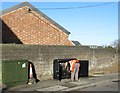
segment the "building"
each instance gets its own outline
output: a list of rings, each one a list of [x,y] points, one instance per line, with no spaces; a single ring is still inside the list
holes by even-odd
[[[80,42],[78,41],[71,41],[73,42],[75,46],[82,46]]]
[[[92,45],[87,45],[88,47],[92,49],[103,48],[102,46]]]
[[[47,16],[40,11],[29,3],[28,2],[24,2],[20,4],[2,11],[2,15],[1,13],[0,18],[2,22],[2,43],[7,44],[5,43],[11,44],[9,43],[22,44],[31,44],[48,45],[63,45],[74,46],[74,44],[68,39],[70,32],[69,32],[64,28]]]

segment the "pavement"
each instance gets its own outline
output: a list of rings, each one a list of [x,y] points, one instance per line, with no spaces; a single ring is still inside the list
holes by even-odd
[[[80,77],[78,81],[72,82],[71,83],[70,79],[62,79],[61,81],[57,80],[53,80],[39,81],[38,83],[30,85],[21,85],[7,89],[2,92],[6,92],[7,93],[9,91],[79,91],[85,89],[85,88],[94,87],[97,85],[103,84],[104,82],[104,84],[108,83],[109,85],[109,82],[116,82],[120,81],[120,78],[118,77],[118,73],[103,74],[97,73],[93,75],[88,77]],[[115,91],[118,91],[119,88],[117,87]]]

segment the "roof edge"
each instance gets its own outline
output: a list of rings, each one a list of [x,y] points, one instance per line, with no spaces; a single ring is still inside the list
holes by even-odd
[[[28,2],[24,2],[20,4],[19,4],[4,10],[0,11],[0,16],[1,16],[5,14],[15,10],[23,7],[26,6],[30,7],[31,9],[36,12],[41,16],[48,20],[54,25],[56,26],[68,35],[71,33],[57,23],[46,15],[32,5]],[[34,9],[35,9],[36,10],[34,10]]]

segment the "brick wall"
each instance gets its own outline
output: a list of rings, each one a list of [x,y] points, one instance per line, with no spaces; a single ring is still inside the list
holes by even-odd
[[[2,45],[2,59],[27,59],[31,61],[34,64],[37,76],[38,79],[41,80],[52,79],[53,75],[53,60],[59,58],[59,59],[66,58],[76,58],[76,57],[80,59],[81,60],[89,60],[89,74],[91,74],[91,71],[96,72],[98,68],[99,69],[108,68],[113,65],[111,64],[117,63],[117,56],[114,49],[90,49],[89,47],[81,46],[56,46],[38,45],[22,45],[11,44],[7,45]]]
[[[73,43],[69,40],[68,39],[68,35],[65,33],[60,29],[56,26],[52,24],[52,23],[41,16],[34,11],[29,12],[28,9],[30,8],[26,6],[25,7],[17,9],[17,10],[10,12],[1,16],[1,17],[3,24],[3,30],[2,28],[3,34],[2,32],[3,39],[3,43],[7,43],[28,44],[33,44],[50,45],[73,45]]]

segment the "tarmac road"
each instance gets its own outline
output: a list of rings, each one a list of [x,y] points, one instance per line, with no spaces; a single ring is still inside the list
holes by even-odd
[[[118,91],[118,81],[120,81],[119,76],[118,78],[118,73],[111,73],[109,74],[100,74],[94,75],[96,76],[82,78],[82,76],[78,81],[72,82],[71,83],[70,79],[62,79],[62,81],[55,80],[51,80],[41,81],[36,84],[29,85],[17,86],[10,89],[3,91],[7,93],[9,91],[52,91],[50,92],[55,91]]]
[[[114,81],[104,82],[100,83],[102,84],[97,84],[94,86],[86,88],[80,89],[75,90],[78,91],[119,91],[120,92],[118,89],[120,89],[117,87],[120,87],[120,86],[117,85],[120,83],[120,81],[118,80],[112,80]],[[119,82],[119,83],[118,84],[118,82]]]

